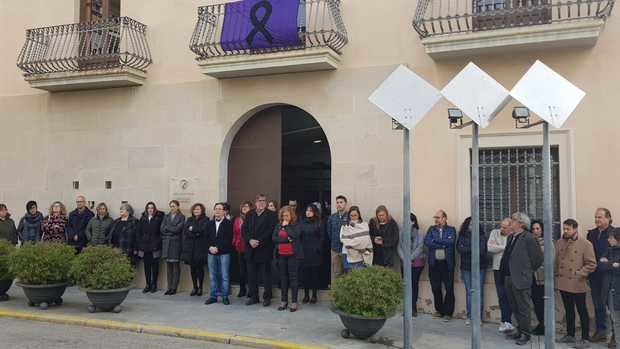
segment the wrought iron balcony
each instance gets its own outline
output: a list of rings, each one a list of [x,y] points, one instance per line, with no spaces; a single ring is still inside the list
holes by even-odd
[[[607,17],[611,15],[615,0],[419,0],[412,25],[424,43],[454,45],[448,37],[458,37],[463,40],[467,40],[466,36],[456,36],[452,34],[470,34],[470,37],[493,37],[494,41],[507,39],[503,36],[511,30],[516,36],[532,35],[542,43],[557,43],[563,40],[569,46],[593,45]],[[544,37],[546,32],[551,34],[549,38]],[[528,44],[521,37],[521,44]],[[556,38],[551,41],[551,35]],[[511,42],[505,45],[511,47]],[[568,36],[568,32],[574,33]]]
[[[74,89],[139,85],[145,76],[146,69],[152,62],[150,51],[146,37],[146,25],[127,17],[117,17],[89,23],[78,23],[31,29],[26,30],[26,40],[18,56],[17,66],[23,71],[26,79],[32,86],[52,91]],[[103,76],[105,81],[93,81],[89,84],[89,78],[99,79]]]
[[[196,58],[204,73],[218,78],[330,69],[336,69],[343,48],[348,42],[347,31],[341,15],[340,5],[342,0],[299,0],[297,32],[298,39],[293,45],[275,45],[268,47],[255,48],[249,47],[242,41],[232,41],[224,38],[226,32],[242,32],[248,25],[242,21],[226,21],[227,10],[233,12],[230,2],[198,7],[198,19],[190,43],[190,50],[196,54]]]

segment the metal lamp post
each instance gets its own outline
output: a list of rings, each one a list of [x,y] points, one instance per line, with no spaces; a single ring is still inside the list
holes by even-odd
[[[410,132],[437,102],[441,97],[439,91],[419,76],[403,65],[400,65],[373,93],[368,99],[392,118],[393,129],[402,130],[403,134],[403,218],[401,232],[404,282],[405,280],[404,291],[405,296],[403,317],[404,349],[412,349],[412,310],[416,300],[412,300],[411,253],[411,222],[410,218],[411,206],[411,188],[410,151],[411,141]]]

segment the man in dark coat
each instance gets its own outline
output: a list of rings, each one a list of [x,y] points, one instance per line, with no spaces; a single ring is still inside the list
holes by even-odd
[[[605,342],[607,338],[606,336],[607,328],[607,315],[606,313],[608,297],[605,285],[609,283],[609,274],[597,267],[595,271],[588,276],[591,290],[591,295],[595,312],[595,318],[596,330],[594,334],[591,338],[591,342]],[[588,231],[587,238],[593,246],[598,267],[601,265],[601,260],[607,253],[609,247],[608,238],[613,229],[612,222],[613,222],[610,210],[603,208],[598,208],[595,213],[595,228]]]
[[[87,243],[86,228],[91,219],[94,217],[94,213],[90,209],[86,207],[86,201],[85,197],[80,195],[76,199],[76,209],[69,214],[68,223],[66,227],[67,241],[71,245],[76,249],[76,253],[80,253]]]
[[[512,227],[514,232],[508,239],[505,250],[500,265],[501,274],[505,277],[505,285],[511,307],[516,317],[518,325],[517,330],[509,334],[509,338],[515,339],[517,345],[525,345],[530,341],[531,327],[531,314],[533,307],[531,296],[531,288],[534,272],[543,264],[543,254],[538,243],[531,232],[529,231],[531,223],[529,216],[523,213],[516,213],[512,215]]]
[[[230,259],[233,248],[232,241],[233,237],[232,226],[232,222],[226,218],[225,207],[223,203],[217,203],[214,207],[214,219],[208,223],[208,239],[209,243],[208,266],[210,278],[210,298],[204,303],[208,305],[217,302],[220,296],[224,305],[229,305],[230,279]]]
[[[263,276],[264,289],[263,300],[263,305],[268,307],[271,303],[272,293],[271,264],[273,256],[273,250],[272,235],[278,220],[277,214],[266,209],[267,200],[265,195],[259,194],[256,198],[256,209],[248,213],[245,221],[242,227],[242,235],[246,245],[245,254],[248,265],[248,273],[249,295],[250,299],[246,303],[246,305],[251,305],[259,303],[258,284],[258,273],[262,270]]]

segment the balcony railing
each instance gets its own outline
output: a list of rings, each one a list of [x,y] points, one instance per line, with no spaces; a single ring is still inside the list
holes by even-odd
[[[129,67],[144,72],[152,62],[150,51],[146,37],[146,26],[128,17],[117,17],[90,23],[78,23],[31,29],[26,31],[26,41],[19,54],[17,66],[28,76],[51,73],[72,72]]]
[[[507,28],[519,27],[593,19],[605,19],[611,14],[615,0],[419,0],[412,25],[422,39],[440,35],[484,31]]]
[[[339,54],[344,46],[348,43],[347,32],[341,16],[340,6],[341,0],[299,0],[299,21],[298,34],[300,38],[301,46],[276,47],[256,49],[250,49],[238,47],[234,49],[222,46],[221,38],[223,30],[226,3],[198,7],[198,19],[190,43],[190,48],[197,56],[197,60],[202,60],[214,57],[247,55],[286,51],[299,50],[322,47],[331,49]],[[241,27],[243,23],[235,23]]]

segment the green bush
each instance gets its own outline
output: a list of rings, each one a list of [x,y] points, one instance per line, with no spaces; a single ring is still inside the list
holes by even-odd
[[[9,271],[22,283],[32,285],[44,285],[68,282],[70,278],[68,274],[72,261],[75,257],[75,251],[73,247],[62,244],[40,243],[34,244],[28,243],[15,250],[9,259]]]
[[[389,317],[394,315],[399,309],[403,299],[403,292],[404,286],[399,274],[387,268],[373,266],[368,268],[356,269],[337,279],[333,288],[334,308],[345,313],[367,317]]]
[[[0,242],[0,280],[11,280],[15,277],[13,275],[9,270],[9,260],[10,256],[15,250],[15,246],[7,240],[2,239]]]
[[[128,258],[123,254],[121,250],[112,248],[107,246],[93,246],[83,250],[81,254],[77,256],[73,262],[70,271],[70,275],[75,284],[84,289],[101,290],[107,290],[123,288],[130,286],[134,279],[135,274]]]

